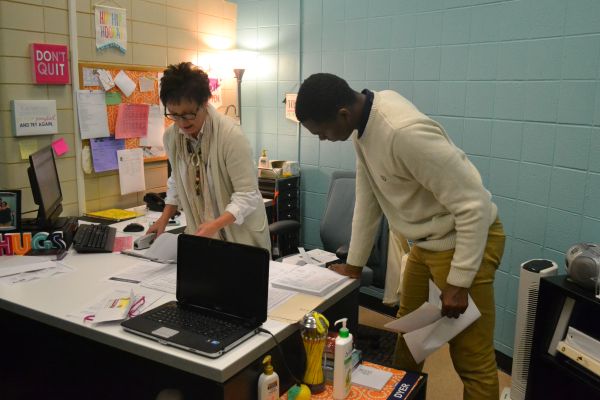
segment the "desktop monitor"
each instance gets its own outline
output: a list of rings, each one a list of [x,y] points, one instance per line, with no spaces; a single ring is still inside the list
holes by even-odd
[[[34,201],[38,206],[37,220],[35,222],[36,227],[43,229],[61,228],[63,219],[58,219],[62,211],[62,193],[53,152],[51,145],[29,155],[29,164],[28,173]]]

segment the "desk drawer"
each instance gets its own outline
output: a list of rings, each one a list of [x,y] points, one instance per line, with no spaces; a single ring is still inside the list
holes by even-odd
[[[298,195],[298,191],[295,189],[291,190],[279,191],[279,197],[280,201],[286,201],[288,200],[297,201]]]
[[[295,208],[293,209],[278,209],[277,212],[277,220],[288,220],[292,219],[295,220],[299,220],[299,209]]]

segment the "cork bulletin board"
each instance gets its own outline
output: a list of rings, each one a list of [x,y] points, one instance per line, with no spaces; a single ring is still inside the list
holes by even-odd
[[[105,93],[117,93],[121,95],[121,103],[159,105],[160,101],[159,96],[159,90],[158,73],[164,72],[164,67],[156,67],[140,66],[121,64],[95,63],[89,63],[79,63],[79,86],[81,90],[103,90],[102,86],[89,86],[84,83],[84,69],[102,69],[106,71],[114,78],[120,71],[124,71],[136,84],[135,90],[127,98],[116,85]],[[119,105],[107,105],[108,123],[110,134],[114,137]],[[148,78],[154,81],[154,91],[141,92],[139,82],[142,77]],[[140,138],[127,138],[125,141],[125,148],[130,149],[140,147]],[[144,154],[144,162],[151,162],[167,160],[167,156],[148,156]],[[165,118],[164,121],[166,129],[172,122]],[[89,143],[89,139],[83,140],[84,145]]]

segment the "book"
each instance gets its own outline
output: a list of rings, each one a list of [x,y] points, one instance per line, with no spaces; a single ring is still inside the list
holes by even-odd
[[[301,266],[296,266],[288,271],[286,274],[276,279],[271,282],[272,286],[274,287],[296,291],[318,296],[324,296],[340,284],[351,278],[339,274],[328,269],[309,264]]]
[[[423,376],[415,372],[409,372],[407,371],[400,381],[396,385],[391,393],[387,398],[387,400],[395,400],[404,399],[408,398],[410,394],[418,384],[423,377]]]
[[[136,212],[122,209],[107,209],[98,211],[85,213],[84,215],[89,217],[103,219],[116,222],[122,221],[138,217],[143,215]]]

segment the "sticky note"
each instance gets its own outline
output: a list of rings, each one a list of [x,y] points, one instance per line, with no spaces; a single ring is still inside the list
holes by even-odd
[[[105,94],[105,101],[106,105],[117,105],[121,103],[122,99],[121,94],[116,92],[108,92],[106,93]]]
[[[20,152],[21,156],[21,159],[28,159],[29,155],[37,151],[38,147],[37,140],[20,140],[19,143]]]
[[[56,155],[60,156],[68,152],[69,151],[69,147],[67,143],[64,139],[65,138],[60,138],[52,142],[52,146]]]

